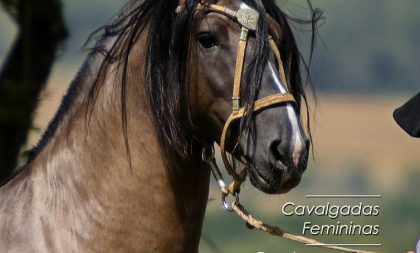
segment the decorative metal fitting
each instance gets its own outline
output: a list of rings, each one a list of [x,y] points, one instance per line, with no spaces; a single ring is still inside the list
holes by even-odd
[[[245,27],[242,27],[241,33],[240,36],[240,40],[243,41],[247,41],[248,37],[249,29]]]
[[[234,112],[239,110],[240,108],[240,98],[238,97],[232,97],[232,109]]]
[[[241,25],[242,26],[250,30],[255,31],[257,28],[259,17],[259,13],[256,11],[252,9],[248,8],[242,8],[237,11],[236,16],[238,21]]]

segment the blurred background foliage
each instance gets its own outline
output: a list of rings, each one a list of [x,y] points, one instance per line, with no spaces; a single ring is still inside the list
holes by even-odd
[[[321,39],[323,39],[325,46],[320,46],[315,63],[315,80],[319,89],[327,91],[340,92],[375,93],[391,93],[416,91],[420,90],[420,51],[418,47],[420,43],[420,6],[416,0],[404,0],[400,1],[386,0],[365,1],[361,0],[344,1],[328,0],[317,0],[315,5],[320,6],[326,16],[326,23],[320,30]]]
[[[319,30],[319,36],[317,51],[314,66],[314,77],[318,90],[331,92],[374,93],[405,93],[418,90],[420,77],[419,66],[420,52],[419,48],[420,40],[420,6],[417,0],[372,0],[368,1],[360,0],[312,0],[313,5],[323,10],[326,18]],[[94,0],[87,1],[77,0],[63,0],[66,25],[68,24],[71,36],[63,48],[61,60],[68,64],[79,65],[85,54],[80,53],[81,46],[92,31],[109,20],[126,1]],[[3,9],[0,13],[0,59],[4,59],[16,32],[15,27]],[[304,0],[278,0],[279,4],[290,14],[301,17],[307,17],[307,6]]]
[[[282,196],[268,196],[258,192],[248,183],[242,191],[241,199],[257,216],[299,234],[304,221],[329,224],[333,222],[327,218],[317,217],[291,218],[281,215],[281,205],[288,201],[304,204],[323,204],[325,200],[312,202],[305,198],[305,194],[384,194],[382,199],[365,202],[381,205],[381,215],[376,218],[355,219],[355,223],[381,225],[381,231],[379,237],[321,237],[323,241],[335,243],[353,243],[358,242],[371,243],[380,242],[385,245],[377,250],[383,252],[404,252],[413,248],[420,234],[420,201],[418,195],[418,183],[420,172],[419,140],[408,137],[393,121],[391,116],[394,109],[420,90],[420,5],[417,0],[312,0],[313,6],[321,9],[326,17],[319,29],[318,40],[312,69],[319,102],[314,123],[315,157],[311,162],[300,185],[290,193]],[[47,86],[40,98],[40,105],[33,125],[39,129],[32,132],[27,147],[35,143],[55,111],[63,93],[88,53],[81,48],[91,32],[110,20],[126,2],[126,0],[62,0],[62,9],[69,36],[57,52],[58,58],[53,67]],[[200,252],[208,253],[227,252],[326,252],[325,250],[310,248],[272,237],[261,232],[248,230],[238,218],[221,210],[217,191],[212,183],[209,203],[205,221]],[[17,36],[17,27],[10,15],[12,10],[0,9],[0,69]],[[281,7],[290,15],[308,18],[306,0],[278,0]],[[295,26],[297,39],[304,51],[308,53],[308,26]],[[336,200],[339,205],[348,202]]]

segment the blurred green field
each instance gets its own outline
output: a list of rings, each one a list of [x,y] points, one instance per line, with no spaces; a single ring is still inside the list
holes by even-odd
[[[420,141],[409,137],[394,123],[391,116],[392,110],[403,102],[407,97],[389,97],[326,95],[321,94],[314,124],[315,158],[310,164],[300,185],[289,194],[278,196],[268,196],[259,192],[248,183],[244,187],[241,196],[242,202],[258,217],[273,224],[279,224],[285,229],[299,234],[305,221],[322,224],[330,224],[335,222],[328,218],[313,216],[300,218],[283,216],[281,212],[282,205],[289,201],[302,204],[316,203],[321,205],[325,200],[310,201],[303,196],[307,194],[383,194],[383,198],[375,202],[367,201],[366,204],[377,203],[382,210],[377,218],[356,218],[352,220],[358,224],[379,224],[381,228],[379,237],[346,237],[328,236],[316,238],[329,243],[365,243],[380,242],[384,246],[377,251],[386,252],[404,252],[413,247],[420,234],[420,200],[418,196],[418,181],[420,177]],[[213,182],[205,221],[200,251],[205,253],[232,252],[324,252],[327,250],[311,248],[271,236],[261,232],[248,230],[237,216],[223,211],[220,206],[220,199]],[[35,120],[37,126],[42,129],[53,114],[62,94],[66,90],[61,86],[55,84],[62,79],[51,79],[50,87],[44,92],[42,102]],[[30,142],[35,143],[42,131],[34,131]],[[71,74],[62,73],[60,78],[71,78]],[[346,202],[336,202],[340,204],[346,204]]]
[[[416,241],[420,234],[420,200],[418,196],[418,181],[420,177],[420,140],[409,137],[396,124],[392,118],[392,111],[406,100],[409,96],[368,96],[319,94],[313,127],[315,150],[315,159],[311,161],[300,185],[288,194],[279,196],[270,196],[260,193],[248,183],[243,187],[241,201],[258,217],[273,224],[279,224],[285,229],[299,234],[305,221],[322,224],[330,224],[336,222],[327,218],[314,216],[299,218],[284,217],[281,212],[282,205],[289,201],[302,204],[315,203],[304,198],[306,194],[382,194],[383,198],[376,202],[382,210],[377,218],[356,218],[352,220],[357,224],[379,224],[381,228],[379,237],[346,237],[328,236],[316,238],[329,243],[382,243],[383,247],[377,250],[381,252],[406,252],[409,248],[413,249]],[[326,250],[311,248],[271,236],[261,232],[248,230],[245,225],[237,216],[223,211],[220,206],[220,200],[213,181],[205,221],[200,252],[208,253],[229,252],[326,252]],[[43,93],[35,124],[39,129],[32,132],[29,145],[35,144],[44,127],[55,112],[57,106],[66,87],[59,84],[71,80],[73,73],[56,70],[47,88]],[[317,200],[317,204],[324,203],[324,200]],[[334,202],[340,204],[346,204],[346,202]]]
[[[379,237],[353,237],[333,236],[315,237],[323,242],[336,243],[382,243],[383,247],[377,249],[381,252],[405,252],[409,249],[413,249],[416,241],[420,234],[420,201],[418,195],[418,181],[420,177],[420,158],[419,154],[420,140],[408,137],[393,121],[391,115],[393,109],[409,97],[393,96],[352,96],[319,94],[319,103],[314,126],[315,158],[310,164],[300,185],[288,194],[279,196],[270,196],[260,193],[248,183],[243,187],[241,201],[257,217],[272,224],[276,224],[289,231],[299,234],[305,221],[320,224],[330,224],[336,222],[328,218],[315,216],[303,217],[285,217],[280,210],[284,203],[291,201],[300,204],[323,204],[324,200],[313,201],[305,198],[305,194],[382,194],[383,198],[376,201],[363,201],[367,204],[377,203],[382,210],[377,218],[356,218],[352,220],[358,224],[377,224],[381,227]],[[243,222],[235,215],[221,210],[219,196],[213,181],[205,220],[200,252],[205,253],[232,252],[328,252],[327,250],[312,248],[282,239],[276,238],[259,231],[248,230]],[[39,129],[32,132],[29,145],[34,145],[54,112],[66,87],[59,84],[70,81],[74,74],[56,70],[47,89],[43,92],[42,99],[35,120],[35,126]],[[334,203],[347,204],[344,201],[340,202],[335,200]],[[339,218],[344,224],[348,219]]]

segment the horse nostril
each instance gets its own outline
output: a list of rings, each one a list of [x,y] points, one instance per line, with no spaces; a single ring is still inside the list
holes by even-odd
[[[295,168],[299,167],[300,165],[305,164],[305,160],[307,156],[307,150],[310,144],[308,139],[305,138],[304,140],[300,139],[292,144],[286,141],[282,141],[278,139],[273,141],[272,142],[269,147],[270,151],[270,155],[273,163],[279,161],[283,164],[290,168],[294,167]]]
[[[276,161],[283,161],[284,159],[287,155],[287,148],[284,148],[282,144],[281,140],[276,140],[272,142],[270,146],[270,150],[271,154],[275,160]]]

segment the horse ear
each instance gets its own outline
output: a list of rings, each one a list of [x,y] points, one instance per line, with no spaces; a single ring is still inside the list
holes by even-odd
[[[416,95],[403,105],[395,110],[393,114],[394,119],[399,125],[402,128],[412,137],[420,137],[420,92]]]

